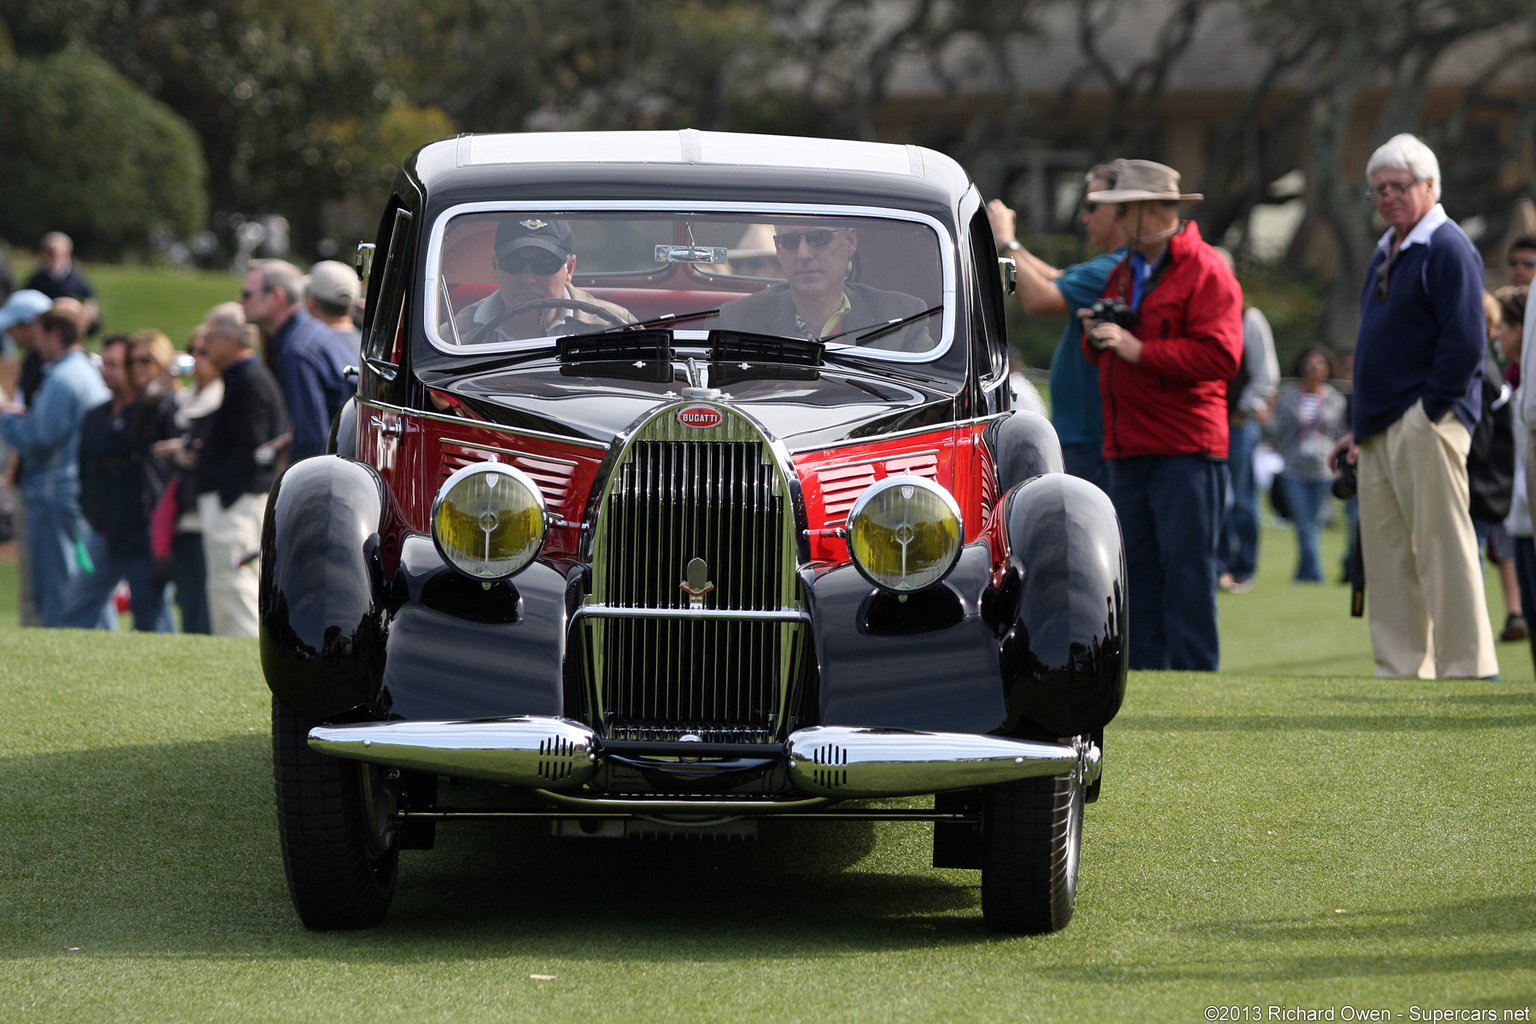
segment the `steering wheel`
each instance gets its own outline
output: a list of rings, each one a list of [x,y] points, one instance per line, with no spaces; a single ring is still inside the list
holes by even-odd
[[[588,313],[602,318],[617,327],[629,326],[630,322],[610,309],[592,302],[562,297],[542,297],[515,304],[478,328],[464,341],[465,345],[478,344],[502,324],[516,316],[540,310],[556,308],[568,308]]]

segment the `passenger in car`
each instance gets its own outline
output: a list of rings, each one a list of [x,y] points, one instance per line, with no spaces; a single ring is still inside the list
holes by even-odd
[[[858,243],[856,226],[831,227],[824,223],[780,226],[773,237],[777,256],[787,282],[727,304],[719,315],[719,327],[815,341],[850,331],[850,336],[924,311],[922,301],[906,293],[882,290],[847,280]],[[871,347],[921,352],[933,346],[926,326],[922,323],[874,340]]]
[[[564,219],[515,214],[498,222],[493,249],[493,271],[497,292],[457,312],[441,332],[444,338],[463,344],[525,339],[609,329],[635,322],[636,318],[624,307],[600,299],[571,285],[577,262],[571,228]],[[573,300],[571,305],[561,305],[560,299]]]

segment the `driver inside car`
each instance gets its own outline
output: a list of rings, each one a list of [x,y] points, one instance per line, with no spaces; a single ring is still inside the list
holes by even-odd
[[[857,227],[820,224],[781,225],[772,238],[786,282],[727,304],[719,315],[720,328],[815,340],[848,333],[848,344],[859,334],[922,312],[926,308],[918,298],[902,292],[886,291],[849,280],[858,246]],[[871,347],[921,352],[933,346],[927,328],[919,323],[873,340]]]
[[[514,340],[599,331],[634,322],[636,318],[624,307],[604,301],[571,285],[577,262],[571,228],[565,220],[535,215],[513,215],[498,222],[493,249],[493,273],[497,288],[493,294],[464,308],[453,317],[453,331],[461,343]],[[573,300],[573,306],[561,306],[560,299]],[[581,305],[602,310],[602,314]]]

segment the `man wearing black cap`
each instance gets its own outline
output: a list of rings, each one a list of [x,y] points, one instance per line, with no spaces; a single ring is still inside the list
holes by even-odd
[[[534,214],[506,216],[497,226],[492,262],[497,292],[454,315],[451,332],[461,344],[534,338],[612,328],[635,322],[635,317],[626,309],[571,286],[577,260],[571,228],[561,219]],[[571,306],[560,305],[559,299],[574,300]]]

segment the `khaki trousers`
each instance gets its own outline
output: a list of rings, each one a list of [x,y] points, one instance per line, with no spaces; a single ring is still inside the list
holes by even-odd
[[[259,547],[267,496],[263,494],[243,494],[228,508],[223,508],[216,492],[199,495],[198,503],[207,572],[207,595],[212,633],[221,636],[256,637],[258,630],[259,559],[239,567],[237,561]]]
[[[1466,463],[1471,434],[1450,410],[1434,424],[1417,401],[1396,422],[1359,446],[1359,516],[1371,637],[1377,676],[1432,678],[1485,677],[1499,672],[1479,564],[1479,555],[1470,516]]]

